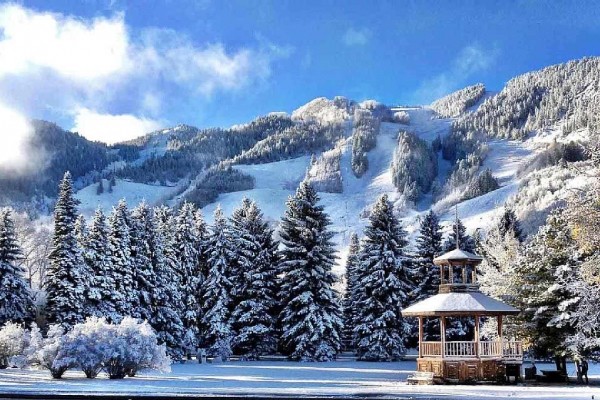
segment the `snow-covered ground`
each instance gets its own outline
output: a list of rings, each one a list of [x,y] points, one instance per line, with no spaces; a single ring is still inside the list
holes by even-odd
[[[144,200],[151,205],[157,204],[173,195],[177,189],[176,187],[168,186],[150,185],[141,183],[132,182],[125,180],[117,179],[114,187],[112,193],[108,192],[109,184],[108,180],[103,180],[104,193],[97,195],[97,188],[98,184],[92,184],[78,191],[75,196],[80,202],[79,211],[87,217],[91,216],[99,206],[105,212],[110,212],[115,205],[122,199],[126,200],[129,206],[133,207]]]
[[[10,393],[29,394],[55,394],[64,393],[83,396],[87,393],[98,395],[130,394],[135,395],[194,395],[199,396],[222,395],[239,395],[256,396],[283,395],[297,397],[321,395],[334,397],[347,396],[388,398],[485,399],[495,398],[526,399],[590,399],[600,395],[600,386],[564,385],[543,385],[534,383],[514,385],[451,385],[411,386],[406,383],[406,377],[415,370],[415,362],[374,363],[350,361],[342,361],[326,363],[279,362],[232,362],[220,364],[175,364],[170,374],[144,373],[137,377],[123,380],[109,380],[103,377],[92,380],[86,379],[80,371],[68,371],[63,380],[53,380],[47,371],[20,370],[14,369],[0,370],[0,398]],[[595,380],[600,379],[600,367],[593,363],[590,367],[590,379]],[[538,369],[553,369],[552,365],[537,364]]]

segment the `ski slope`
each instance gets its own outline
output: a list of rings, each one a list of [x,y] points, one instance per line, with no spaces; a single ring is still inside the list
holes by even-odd
[[[367,222],[369,208],[378,197],[385,193],[393,203],[400,198],[393,184],[390,166],[397,143],[398,132],[402,129],[413,132],[422,139],[429,142],[448,134],[452,120],[435,118],[432,109],[415,107],[396,107],[392,111],[406,111],[410,117],[410,125],[391,123],[382,123],[375,148],[368,153],[369,167],[365,174],[358,179],[351,170],[351,124],[347,122],[346,138],[341,147],[342,151],[340,163],[343,188],[343,193],[320,193],[321,202],[332,221],[332,229],[336,234],[334,238],[340,252],[340,261],[342,265],[351,233],[356,232],[360,235]],[[255,178],[255,189],[221,194],[215,203],[206,206],[203,210],[208,220],[212,222],[212,215],[217,206],[221,206],[226,215],[230,215],[233,210],[240,205],[243,198],[247,197],[256,201],[264,212],[266,218],[275,225],[284,213],[286,201],[303,178],[310,163],[310,156],[305,156],[283,161],[254,165],[237,165],[233,167]],[[520,166],[535,154],[530,143],[502,140],[488,142],[489,152],[483,168],[490,168],[501,184],[501,188],[478,198],[458,203],[458,213],[470,232],[487,227],[503,204],[518,191],[519,181],[516,176]],[[433,206],[433,196],[427,193],[413,209],[403,209],[400,216],[410,237],[414,240],[418,227],[418,218]],[[435,210],[441,213],[442,223],[448,230],[454,219],[454,210],[443,206]],[[451,165],[439,156],[438,183],[442,184],[450,173]]]
[[[98,207],[106,213],[110,212],[115,205],[122,199],[125,199],[130,207],[134,207],[140,202],[145,201],[151,205],[159,204],[169,198],[177,191],[177,187],[169,186],[151,185],[123,180],[118,178],[111,194],[108,190],[109,186],[108,180],[103,180],[104,193],[97,195],[97,188],[98,184],[92,184],[78,191],[75,196],[80,203],[79,208],[80,213],[87,217],[92,216]]]

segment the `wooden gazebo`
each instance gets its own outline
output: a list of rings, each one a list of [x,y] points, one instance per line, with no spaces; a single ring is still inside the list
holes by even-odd
[[[403,310],[402,315],[408,317],[417,317],[419,321],[419,352],[416,369],[420,372],[431,372],[436,378],[452,382],[485,381],[503,379],[507,373],[507,367],[514,375],[516,370],[520,373],[523,357],[521,342],[505,340],[502,330],[502,316],[519,314],[519,310],[481,293],[477,281],[477,267],[483,259],[479,256],[458,248],[434,259],[434,264],[440,267],[440,280],[439,293],[415,304]],[[457,317],[469,317],[474,319],[474,330],[472,339],[467,341],[448,341],[446,331],[448,320]],[[440,341],[423,341],[423,324],[424,318],[440,318]],[[480,333],[480,321],[482,317],[497,318],[497,339],[482,341]]]

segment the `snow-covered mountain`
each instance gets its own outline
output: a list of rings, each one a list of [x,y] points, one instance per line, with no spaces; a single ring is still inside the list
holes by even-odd
[[[286,199],[306,175],[319,188],[322,202],[332,221],[340,251],[344,254],[351,232],[362,232],[370,206],[379,195],[388,193],[410,234],[416,231],[419,216],[430,209],[439,213],[447,226],[454,217],[454,205],[469,231],[488,227],[499,210],[507,203],[514,208],[528,233],[533,232],[552,208],[560,204],[573,189],[586,187],[589,143],[599,139],[600,58],[589,58],[550,67],[514,78],[499,93],[490,93],[480,84],[468,87],[426,106],[415,107],[387,106],[375,101],[359,102],[341,97],[332,99],[318,98],[300,107],[289,115],[276,113],[227,129],[200,129],[183,125],[151,133],[134,141],[109,147],[97,144],[85,146],[88,156],[98,160],[76,171],[81,212],[90,215],[97,206],[108,210],[122,197],[132,204],[144,199],[153,204],[165,203],[175,206],[186,200],[198,203],[209,221],[218,203],[228,215],[246,196],[255,200],[275,225],[284,212]],[[4,204],[32,207],[33,199],[45,199],[34,204],[48,204],[54,193],[50,188],[61,174],[55,172],[62,168],[76,168],[50,157],[48,177],[42,186],[22,190],[12,177],[0,171],[0,188],[3,193],[17,193],[1,199]],[[72,151],[83,148],[78,135]],[[55,150],[46,143],[40,142],[50,154]],[[62,131],[66,137],[73,134]]]

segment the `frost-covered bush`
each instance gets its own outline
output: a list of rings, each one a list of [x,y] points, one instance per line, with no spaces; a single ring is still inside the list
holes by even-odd
[[[67,354],[75,360],[77,365],[85,374],[87,378],[95,378],[104,366],[104,362],[111,354],[113,350],[109,345],[109,335],[112,333],[105,319],[94,318],[87,319],[85,323],[75,325],[73,329],[67,334],[64,343],[64,353]]]
[[[137,372],[143,369],[154,369],[163,372],[170,371],[170,360],[166,354],[166,349],[164,345],[158,345],[156,334],[147,322],[138,322],[134,319],[129,317],[124,318],[119,325],[110,324],[103,318],[92,317],[87,319],[85,323],[76,324],[71,331],[65,334],[63,329],[58,325],[51,325],[45,338],[41,334],[38,328],[34,325],[31,331],[24,334],[21,329],[21,340],[25,342],[19,353],[29,365],[39,366],[49,370],[53,378],[58,379],[69,369],[80,368],[88,378],[94,378],[104,369],[111,379],[120,379],[126,376],[135,376]]]
[[[157,338],[155,333],[147,322],[140,323],[129,317],[125,317],[119,325],[106,325],[109,329],[108,346],[110,350],[108,358],[105,361],[105,369],[111,379],[121,379],[127,376],[135,376],[137,372],[143,369],[154,369],[162,372],[166,372],[170,371],[170,360],[166,354],[166,349],[164,345],[158,345]]]
[[[39,330],[32,332],[28,352],[31,356],[31,362],[49,370],[53,378],[60,379],[65,372],[76,365],[75,360],[64,353],[64,344],[65,340],[64,329],[59,325],[51,325],[48,330],[46,338],[42,338]]]
[[[0,369],[4,369],[11,365],[14,365],[11,359],[22,354],[24,346],[24,329],[19,325],[14,323],[8,322],[0,330]]]

